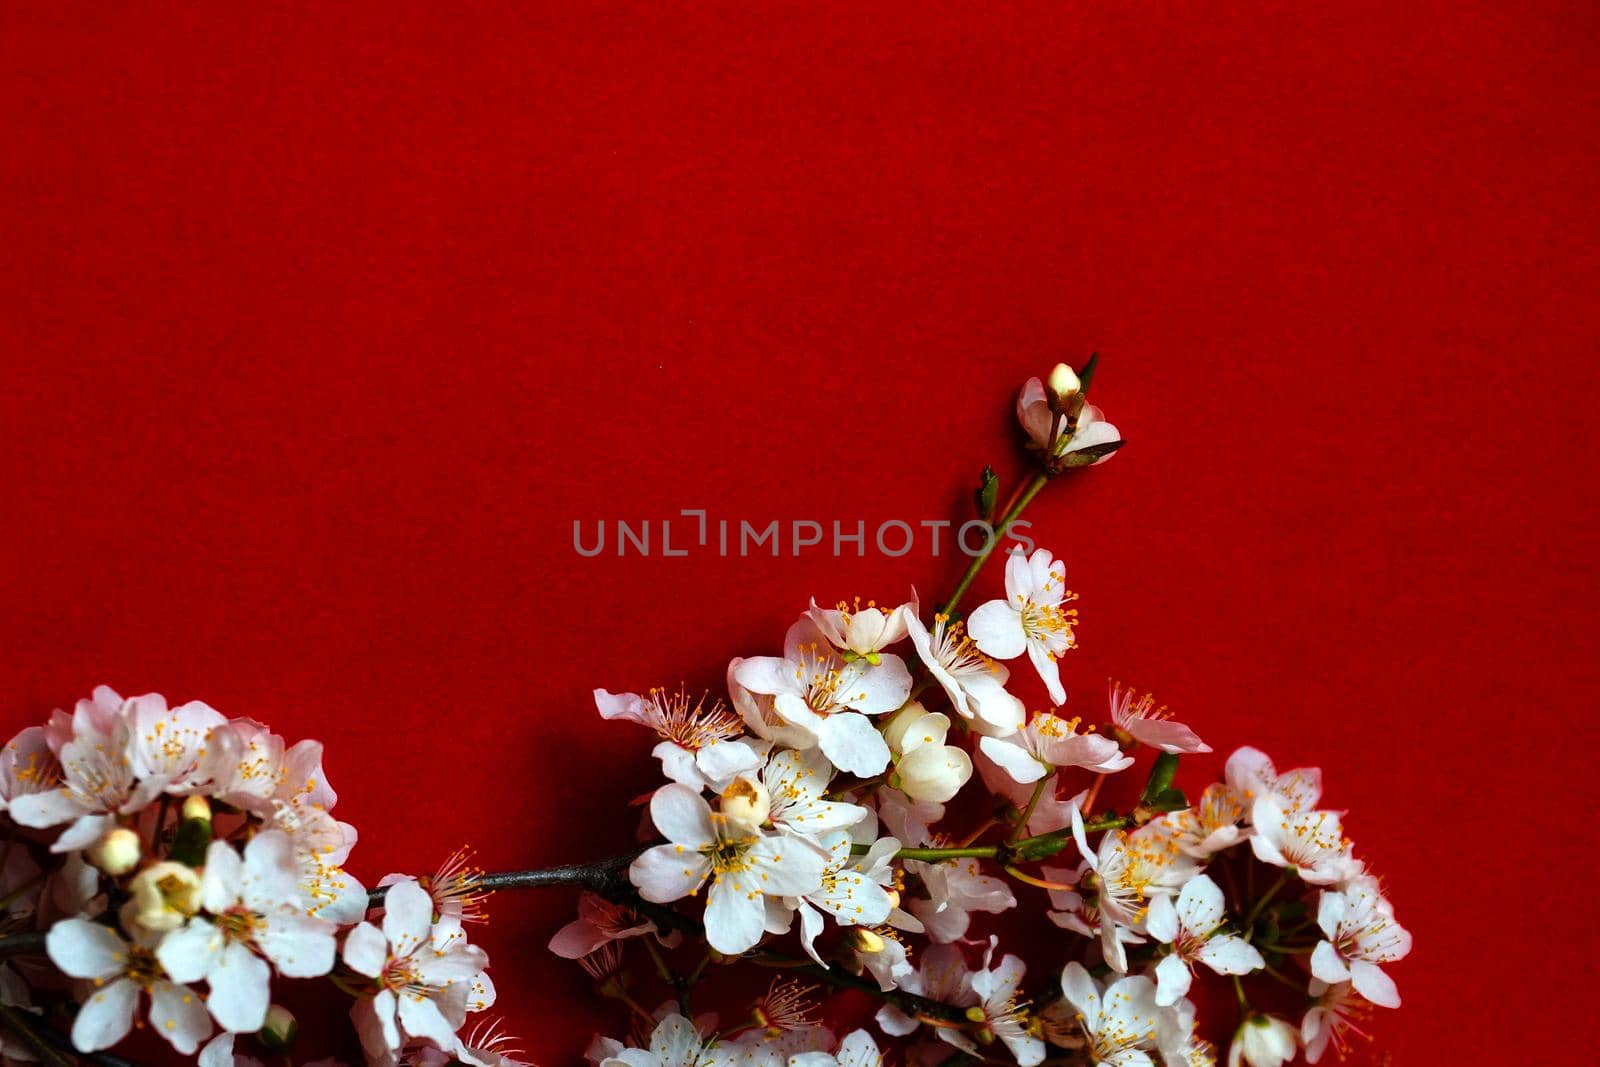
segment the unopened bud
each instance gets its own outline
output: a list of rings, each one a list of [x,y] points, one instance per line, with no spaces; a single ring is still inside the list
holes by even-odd
[[[885,741],[895,753],[901,752],[906,733],[912,724],[928,714],[926,708],[918,700],[912,699],[900,708],[888,721],[882,729]]]
[[[766,820],[770,812],[770,794],[764,786],[755,780],[742,776],[737,778],[721,793],[721,811],[730,821],[747,828],[754,829],[760,827]]]
[[[131,871],[138,865],[143,848],[138,833],[126,828],[114,828],[87,850],[87,857],[90,863],[107,875],[118,877]]]
[[[209,822],[211,818],[211,806],[205,797],[196,794],[188,796],[184,801],[181,808],[181,816],[183,821],[202,821]]]
[[[287,1051],[294,1042],[298,1032],[298,1024],[294,1015],[286,1008],[278,1004],[272,1004],[267,1011],[266,1020],[257,1037],[266,1048],[272,1051]]]
[[[200,878],[193,869],[181,863],[163,861],[146,868],[135,877],[130,885],[129,918],[149,931],[162,932],[176,929],[200,909]]]
[[[871,955],[881,952],[885,947],[885,941],[881,936],[869,929],[858,927],[853,931],[854,947],[859,951]]]
[[[1047,389],[1050,396],[1053,410],[1060,411],[1070,400],[1081,392],[1082,385],[1078,376],[1070,366],[1060,362],[1052,371],[1047,382]]]

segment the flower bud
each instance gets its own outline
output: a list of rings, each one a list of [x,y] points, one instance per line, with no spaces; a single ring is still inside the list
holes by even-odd
[[[1235,1033],[1229,1059],[1230,1064],[1238,1064],[1241,1060],[1252,1067],[1280,1067],[1295,1056],[1297,1045],[1296,1030],[1284,1020],[1272,1016],[1253,1014],[1246,1018]]]
[[[287,1051],[293,1043],[298,1033],[298,1024],[294,1015],[286,1008],[278,1004],[272,1004],[268,1010],[265,1023],[257,1035],[258,1040],[270,1051]]]
[[[882,951],[885,947],[885,941],[880,935],[871,930],[864,927],[856,927],[851,932],[854,948],[858,951],[871,955]]]
[[[141,857],[142,845],[139,835],[131,829],[118,827],[112,830],[87,850],[87,860],[101,871],[113,877],[119,877],[133,870],[138,864]]]
[[[928,714],[925,707],[917,700],[913,699],[906,702],[888,721],[883,728],[883,735],[886,742],[893,751],[898,754],[902,751],[902,744],[912,723]]]
[[[187,797],[184,801],[181,808],[181,818],[185,821],[201,821],[210,822],[212,814],[210,804],[204,796],[196,794]]]
[[[1081,392],[1082,387],[1079,377],[1070,366],[1060,362],[1052,371],[1046,384],[1047,391],[1051,399],[1052,408],[1057,411],[1062,410],[1069,401]]]
[[[952,799],[972,776],[973,766],[970,756],[960,748],[942,744],[942,737],[940,742],[920,745],[909,752],[899,761],[896,772],[901,790],[914,801],[944,803]]]
[[[740,775],[721,794],[721,811],[728,820],[740,826],[752,829],[760,827],[766,820],[770,812],[770,794],[762,783]]]
[[[135,876],[129,887],[131,897],[125,915],[147,930],[155,932],[169,931],[180,926],[200,908],[200,878],[193,869],[180,863],[165,861],[150,866]]]

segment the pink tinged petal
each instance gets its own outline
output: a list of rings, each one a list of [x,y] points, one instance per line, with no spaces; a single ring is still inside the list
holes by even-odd
[[[1028,655],[1041,679],[1045,683],[1053,704],[1058,706],[1066,703],[1066,694],[1060,679],[1059,662],[1052,657],[1048,649],[1041,642],[1031,641],[1027,643]]]
[[[1048,769],[1018,744],[1008,739],[981,737],[978,743],[983,754],[1004,771],[1015,781],[1022,784],[1033,783],[1044,777]]]
[[[394,1063],[393,1052],[399,1048],[401,1038],[394,1018],[396,1006],[394,993],[384,988],[373,997],[357,1000],[350,1010],[350,1017],[358,1034],[362,1047],[371,1063]]]
[[[644,899],[656,903],[666,903],[680,899],[696,891],[710,873],[711,867],[709,860],[698,851],[680,845],[668,844],[649,849],[634,860],[629,869],[629,878]]]
[[[106,979],[122,973],[129,949],[123,939],[107,927],[85,919],[73,918],[57,922],[49,930],[46,941],[47,954],[56,967],[71,977],[90,979]]]
[[[330,921],[290,912],[268,913],[257,937],[257,945],[282,976],[294,978],[318,977],[332,971],[336,949],[334,933],[337,927]]]
[[[139,987],[129,979],[120,979],[91,993],[78,1012],[72,1028],[72,1043],[79,1052],[92,1052],[112,1047],[123,1039],[132,1027],[133,1014],[139,997]]]
[[[1259,794],[1263,784],[1275,781],[1277,775],[1273,762],[1265,753],[1253,747],[1246,746],[1238,749],[1227,759],[1225,770],[1226,783],[1247,805],[1260,798]]]
[[[1160,1007],[1169,1007],[1186,995],[1192,982],[1192,974],[1189,968],[1176,954],[1164,957],[1156,967],[1157,989],[1154,1002]]]
[[[650,1050],[660,1060],[662,1067],[693,1067],[702,1047],[700,1035],[691,1022],[680,1014],[672,1013],[662,1018],[651,1035]]]
[[[845,672],[840,679],[839,700],[846,706],[871,715],[883,714],[897,709],[904,704],[909,695],[912,683],[908,669],[899,657],[891,653],[882,653],[876,665],[860,661],[853,665],[855,670]]]
[[[974,991],[986,1002],[1003,1003],[1008,1000],[1020,984],[1025,974],[1025,964],[1018,956],[1007,954],[997,967],[978,971],[973,975],[971,984]]]
[[[1355,990],[1373,1004],[1387,1008],[1399,1008],[1402,1003],[1396,984],[1377,964],[1363,960],[1356,960],[1349,963],[1350,979]]]
[[[1330,942],[1322,941],[1314,949],[1310,960],[1312,973],[1319,980],[1332,984],[1350,979],[1351,972]]]
[[[149,1018],[151,1028],[165,1039],[180,1054],[191,1055],[214,1030],[205,1005],[200,996],[187,986],[161,981],[152,985]]]
[[[563,959],[578,959],[597,949],[611,939],[594,924],[581,918],[566,924],[553,936],[548,946],[549,951]]]
[[[1242,938],[1231,934],[1211,937],[1199,952],[1197,958],[1214,972],[1221,974],[1247,974],[1264,966],[1264,960],[1259,951]]]
[[[1137,719],[1127,725],[1128,732],[1139,742],[1167,753],[1178,754],[1206,753],[1212,751],[1188,726],[1171,720]]]
[[[1071,825],[1073,837],[1083,859],[1090,869],[1098,871],[1099,864],[1097,853],[1089,848],[1086,835],[1085,828],[1080,809],[1074,803],[1071,814]]]
[[[630,693],[616,694],[598,688],[593,691],[595,703],[601,717],[606,720],[623,720],[643,724],[648,724],[647,704],[639,695]]]
[[[392,947],[392,954],[398,957],[408,956],[416,947],[428,940],[433,921],[434,905],[431,896],[416,881],[406,880],[390,886],[384,899],[383,933]]]
[[[1176,907],[1177,914],[1186,929],[1197,934],[1208,934],[1219,926],[1224,916],[1224,899],[1222,891],[1209,876],[1202,874],[1189,880],[1182,889]]]
[[[977,607],[967,621],[967,633],[985,654],[1000,659],[1014,659],[1025,651],[1027,643],[1020,616],[1012,606],[1003,600],[993,600]]]
[[[342,956],[345,963],[358,973],[368,977],[377,977],[382,971],[388,959],[388,943],[381,931],[370,923],[362,922],[351,929],[344,942]]]
[[[880,773],[887,767],[891,754],[881,735],[865,716],[851,712],[839,712],[821,721],[817,728],[818,746],[831,762],[840,769],[861,777],[871,777]]]
[[[225,947],[208,977],[210,992],[208,1004],[212,1015],[223,1028],[233,1032],[254,1033],[264,1024],[270,997],[270,969],[267,963],[250,951],[246,945],[234,942]]]
[[[91,810],[79,801],[70,789],[59,788],[21,796],[11,802],[8,810],[14,820],[22,826],[33,828],[48,828],[77,820]]]
[[[696,789],[672,783],[657,790],[649,802],[651,819],[657,830],[672,843],[697,848],[712,844],[716,839],[709,806]]]
[[[1146,920],[1146,928],[1149,934],[1158,941],[1169,944],[1176,939],[1178,930],[1177,914],[1170,897],[1163,895],[1154,897],[1150,904]]]
[[[185,983],[199,981],[206,978],[218,961],[225,944],[223,936],[211,923],[196,917],[184,926],[166,935],[156,950],[156,956],[162,967],[174,981]]]
[[[440,955],[421,954],[413,961],[417,974],[424,984],[434,988],[442,988],[460,982],[471,982],[483,972],[488,964],[487,954],[479,947],[462,945]]]
[[[764,906],[762,894],[750,872],[729,872],[714,883],[709,892],[704,921],[708,943],[719,952],[732,955],[747,951],[759,941],[764,931]]]

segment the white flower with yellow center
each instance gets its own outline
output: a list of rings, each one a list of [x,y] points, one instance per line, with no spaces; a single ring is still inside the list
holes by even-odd
[[[1317,921],[1324,935],[1311,956],[1311,971],[1318,980],[1331,984],[1349,981],[1356,991],[1372,1003],[1381,1007],[1396,1008],[1402,1003],[1395,983],[1383,970],[1381,965],[1399,960],[1409,954],[1413,936],[1395,920],[1388,902],[1365,886],[1353,886],[1337,892],[1323,892],[1319,898]]]
[[[1361,872],[1362,864],[1351,855],[1351,842],[1343,835],[1340,816],[1337,812],[1310,809],[1293,812],[1285,810],[1275,798],[1270,796],[1256,801],[1252,809],[1252,821],[1255,831],[1250,840],[1254,853],[1262,862],[1293,870],[1305,882],[1318,885],[1333,885]]]
[[[936,613],[932,630],[925,628],[913,609],[906,618],[909,637],[923,663],[948,696],[952,706],[977,732],[991,736],[1004,737],[1016,731],[1025,719],[1025,704],[1005,689],[1010,670],[983,653],[959,621],[952,624],[946,615]]]
[[[1248,832],[1242,825],[1248,814],[1248,809],[1229,786],[1222,783],[1214,783],[1206,787],[1198,801],[1189,808],[1163,815],[1159,818],[1171,826],[1180,849],[1198,859],[1203,860],[1240,842]]]
[[[1225,777],[1228,786],[1248,815],[1256,802],[1263,799],[1273,799],[1285,812],[1297,813],[1315,808],[1322,794],[1320,768],[1298,768],[1279,775],[1272,760],[1261,750],[1246,746],[1238,749],[1230,756],[1226,764]]]
[[[823,912],[832,915],[840,926],[876,925],[888,920],[896,902],[888,892],[896,878],[891,863],[901,844],[893,837],[876,840],[864,855],[857,857],[852,854],[853,839],[849,831],[839,830],[824,835],[819,843],[828,855],[819,888],[792,900],[800,915],[800,941],[807,952],[817,963],[826,965],[813,946],[823,927]]]
[[[852,603],[841,602],[833,609],[822,609],[813,599],[807,616],[829,642],[849,659],[864,659],[871,663],[878,663],[884,648],[906,638],[909,606],[903,605],[885,612],[870,601],[863,609],[858,599]]]
[[[1155,989],[1149,979],[1137,976],[1120,978],[1102,990],[1081,964],[1068,963],[1061,975],[1062,1000],[1045,1011],[1045,1030],[1057,1043],[1082,1042],[1088,1061],[1110,1067],[1153,1067],[1154,1061],[1148,1051],[1156,1048],[1160,1029],[1160,1012],[1155,1003]]]
[[[698,789],[717,789],[737,774],[753,770],[761,764],[762,752],[745,737],[739,716],[719,702],[692,701],[686,692],[669,693],[657,687],[644,696],[630,693],[616,694],[597,688],[593,695],[601,717],[608,720],[622,719],[651,728],[660,739],[653,752],[669,780]]]
[[[1193,965],[1199,962],[1220,975],[1242,975],[1263,967],[1265,962],[1259,952],[1240,936],[1222,930],[1225,916],[1223,892],[1211,878],[1203,874],[1188,880],[1176,899],[1159,895],[1152,900],[1146,922],[1147,931],[1154,940],[1170,946],[1170,952],[1156,967],[1157,988],[1156,1003],[1161,1006],[1172,1006],[1186,995],[1191,985]]]
[[[1075,807],[1072,819],[1073,835],[1081,854],[1093,873],[1092,883],[1097,891],[1104,938],[1104,926],[1107,922],[1137,927],[1144,923],[1152,900],[1157,896],[1174,896],[1199,870],[1198,864],[1178,849],[1170,828],[1154,822],[1132,832],[1113,830],[1104,833],[1097,848],[1089,847],[1081,813]]]
[[[452,1054],[462,1048],[457,1034],[473,1004],[474,986],[488,963],[485,953],[458,935],[442,939],[433,936],[433,898],[413,880],[392,884],[386,892],[381,928],[365,921],[354,927],[346,937],[342,957],[351,970],[372,980],[370,993],[357,1001],[350,1012],[370,1061],[394,1063],[395,1053],[410,1041],[427,1041]]]
[[[71,1035],[74,1048],[85,1053],[109,1048],[122,1040],[131,1030],[142,993],[149,996],[149,1026],[182,1054],[191,1055],[212,1032],[212,1025],[201,997],[188,986],[171,981],[148,943],[131,944],[109,927],[86,919],[76,918],[56,922],[47,933],[46,948],[52,963],[70,977],[84,980],[93,986],[75,1016]]]
[[[768,819],[776,827],[804,834],[817,834],[856,825],[869,815],[869,810],[859,805],[824,799],[833,775],[833,767],[820,751],[781,749],[772,753],[760,773],[760,781],[769,799]]]
[[[768,897],[798,897],[814,892],[821,886],[827,855],[819,846],[797,835],[767,832],[714,812],[696,790],[673,783],[658,789],[649,804],[652,822],[669,843],[646,850],[630,865],[629,877],[646,901],[667,903],[695,893],[710,880],[704,922],[708,944],[720,952],[734,955],[754,947],[764,933]]]
[[[1138,743],[1172,754],[1186,754],[1205,753],[1212,751],[1188,726],[1173,720],[1166,707],[1157,705],[1152,694],[1136,696],[1133,690],[1112,681],[1109,700],[1111,719],[1116,728]]]
[[[975,609],[967,623],[968,632],[981,651],[1000,660],[1014,659],[1026,652],[1057,706],[1067,699],[1059,675],[1059,658],[1076,644],[1073,632],[1077,611],[1063,606],[1077,598],[1066,588],[1064,563],[1055,560],[1049,550],[1037,549],[1028,557],[1017,551],[1008,556],[1005,573],[1006,599],[991,600]]]
[[[1004,738],[984,737],[979,739],[979,750],[1018,783],[1031,785],[1059,768],[1078,767],[1101,773],[1116,773],[1132,765],[1135,759],[1123,754],[1116,740],[1094,733],[1078,733],[1079,719],[1062,717],[1052,712],[1040,712],[1022,729]]]
[[[787,631],[784,657],[754,657],[739,661],[730,672],[734,682],[755,695],[772,697],[771,711],[784,724],[797,730],[785,742],[796,748],[818,747],[837,768],[864,777],[879,774],[889,763],[890,751],[868,716],[885,714],[901,707],[909,695],[912,680],[902,660],[890,653],[875,653],[872,660],[864,657],[846,658],[829,641],[810,618],[801,618]]]
[[[203,912],[163,939],[156,954],[173,979],[184,982],[207,981],[211,991],[207,1005],[219,1025],[230,1032],[251,1033],[262,1028],[270,1002],[270,977],[273,969],[287,978],[310,978],[330,972],[335,958],[334,922],[306,915],[299,899],[298,870],[289,838],[281,832],[269,831],[253,836],[241,857],[226,841],[213,842],[208,849],[199,889]]]

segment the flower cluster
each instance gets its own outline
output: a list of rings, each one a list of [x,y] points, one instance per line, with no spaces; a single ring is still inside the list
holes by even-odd
[[[689,1012],[690,995],[710,963],[799,969],[813,982],[877,990],[876,1028],[911,1064],[1005,1055],[1024,1067],[1045,1062],[1191,1066],[1216,1062],[1217,1020],[1202,1019],[1189,993],[1200,978],[1232,985],[1237,1005],[1228,1062],[1275,1067],[1301,1052],[1315,1064],[1331,1045],[1342,1049],[1372,1007],[1398,1007],[1399,995],[1385,969],[1411,946],[1377,880],[1353,854],[1337,812],[1323,809],[1317,770],[1278,771],[1263,752],[1241,747],[1193,804],[1173,783],[1179,759],[1212,750],[1150,697],[1113,683],[1103,706],[1068,716],[1060,660],[1074,645],[1075,612],[1062,560],[1043,548],[1006,554],[1003,595],[959,617],[955,609],[982,558],[950,601],[930,612],[918,602],[813,604],[786,632],[781,653],[732,660],[724,694],[594,692],[599,714],[652,730],[664,778],[648,802],[650,844],[629,865],[634,906],[585,897],[580,918],[556,936],[552,949],[583,961],[607,994],[629,1002],[639,1023],[632,1044],[600,1038],[590,1054],[598,1066],[881,1063],[877,1038],[858,1031],[839,1043],[816,1020],[816,1000],[791,990],[781,1011],[768,993],[728,1027]],[[1109,458],[1119,434],[1082,396],[1088,374],[1064,367],[1023,387],[1017,414],[1041,463],[1037,484],[1021,489],[1001,517],[1007,525],[1046,479]],[[1052,923],[1050,980],[1029,982],[1024,959],[978,931],[977,916],[1028,908]],[[654,1012],[637,1001],[622,946],[640,938],[675,999]],[[1011,689],[1009,662],[1025,659],[1050,695],[1051,707],[1031,713]],[[1245,980],[1274,1004],[1274,983],[1302,1005],[1295,1024],[1255,1007]],[[671,929],[690,929],[688,960],[659,941]],[[1096,804],[1101,793],[1129,795],[1121,811]]]
[[[171,706],[156,693],[126,698],[103,686],[75,707],[13,737],[0,752],[0,821],[8,831],[0,893],[5,903],[1,997],[9,1020],[35,1034],[57,1012],[70,1016],[70,1044],[83,1054],[110,1048],[144,1025],[182,1054],[198,1054],[207,1067],[232,1064],[236,1036],[251,1035],[267,1051],[283,1051],[294,1037],[295,1020],[274,994],[297,980],[325,979],[352,997],[351,1015],[370,1065],[412,1062],[430,1052],[464,1062],[499,1064],[499,1059],[475,1055],[460,1035],[467,1016],[494,1003],[485,953],[468,942],[463,925],[475,916],[474,876],[456,866],[424,879],[390,876],[378,902],[344,867],[357,831],[331,814],[337,798],[322,767],[323,747],[313,740],[290,744],[253,719],[229,719],[202,702]],[[9,959],[30,947],[37,935],[57,976]],[[27,1035],[12,1033],[5,1050],[22,1056]]]

